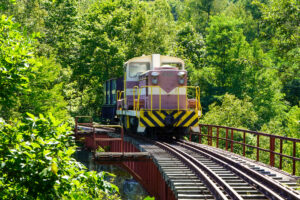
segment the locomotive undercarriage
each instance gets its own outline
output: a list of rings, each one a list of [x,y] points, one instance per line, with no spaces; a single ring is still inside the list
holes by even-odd
[[[165,139],[174,138],[179,139],[181,138],[188,133],[189,129],[189,127],[174,127],[171,123],[169,126],[161,127],[141,127],[139,121],[138,117],[132,116],[121,115],[120,118],[120,123],[124,128],[125,132],[145,136],[154,139]]]

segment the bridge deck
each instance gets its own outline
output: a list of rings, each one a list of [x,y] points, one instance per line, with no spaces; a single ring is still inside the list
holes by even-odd
[[[108,152],[95,154],[95,159],[105,161],[118,161],[139,160],[147,159],[151,158],[159,170],[165,181],[171,189],[177,199],[185,200],[190,199],[215,199],[214,196],[203,181],[204,180],[199,179],[199,175],[195,174],[195,171],[190,169],[184,162],[158,146],[129,136],[125,136],[124,141],[129,142],[142,152],[126,153],[114,153]],[[220,178],[242,198],[239,199],[267,199],[264,193],[253,184],[247,182],[235,173],[234,173],[227,168],[208,158],[178,145],[172,145],[178,149],[181,150],[195,158]],[[227,151],[206,145],[194,143],[195,142],[187,142],[216,153],[225,156],[238,163],[242,166],[255,171],[264,177],[279,185],[288,189],[300,197],[300,193],[295,190],[299,188],[299,177],[294,176],[278,169],[249,159]],[[121,136],[111,131],[105,131],[108,136],[112,138],[118,138]],[[103,129],[96,129],[97,132],[103,133]],[[226,193],[222,188],[224,194]]]
[[[201,182],[195,173],[191,170],[182,162],[178,159],[162,149],[152,144],[143,142],[131,137],[125,136],[125,140],[135,145],[141,151],[148,152],[163,176],[166,182],[172,190],[178,199],[214,199],[212,195],[203,182]],[[276,168],[271,167],[259,162],[254,161],[230,152],[224,150],[201,144],[193,143],[205,148],[218,152],[220,154],[225,155],[231,159],[236,161],[244,165],[277,182],[284,187],[288,187],[291,189],[296,189],[300,186],[297,182],[298,177],[290,175],[287,173]],[[267,199],[264,195],[254,187],[240,178],[236,175],[210,160],[196,154],[191,151],[186,151],[195,157],[208,167],[239,193],[243,199]],[[119,137],[118,134],[109,133],[109,137]]]

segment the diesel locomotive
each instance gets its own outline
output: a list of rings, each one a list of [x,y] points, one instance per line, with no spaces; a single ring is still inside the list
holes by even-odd
[[[164,56],[159,54],[153,54],[148,56],[135,57],[127,61],[124,65],[124,77],[112,79],[105,82],[104,86],[105,102],[102,108],[102,118],[119,121],[126,131],[142,134],[156,135],[161,134],[183,135],[189,128],[197,125],[202,112],[200,102],[200,88],[197,86],[188,86],[187,81],[188,77],[187,72],[184,67],[184,62],[180,58],[168,56]]]

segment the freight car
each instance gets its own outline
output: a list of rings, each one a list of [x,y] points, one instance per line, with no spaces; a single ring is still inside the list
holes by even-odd
[[[196,126],[201,115],[200,94],[200,90],[198,86],[187,86],[187,72],[184,68],[184,62],[179,58],[157,54],[153,54],[148,56],[135,57],[127,61],[124,65],[124,77],[106,81],[105,86],[105,103],[102,108],[102,117],[110,119],[118,119],[126,131],[157,136],[159,134],[173,134],[181,135],[191,127]]]

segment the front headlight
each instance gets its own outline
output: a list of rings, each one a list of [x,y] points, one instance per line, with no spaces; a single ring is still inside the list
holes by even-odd
[[[152,84],[156,85],[157,83],[158,85],[158,80],[159,72],[152,72],[151,74],[152,78],[151,76],[152,82]]]
[[[182,71],[180,73],[179,71],[177,75],[179,76],[179,81],[178,79],[179,84],[183,85],[185,81],[184,78],[186,73]]]
[[[157,83],[158,85],[158,78],[156,77],[154,78],[152,78],[152,84],[156,85]]]
[[[180,78],[179,80],[179,84],[183,85],[184,83],[184,78]]]

